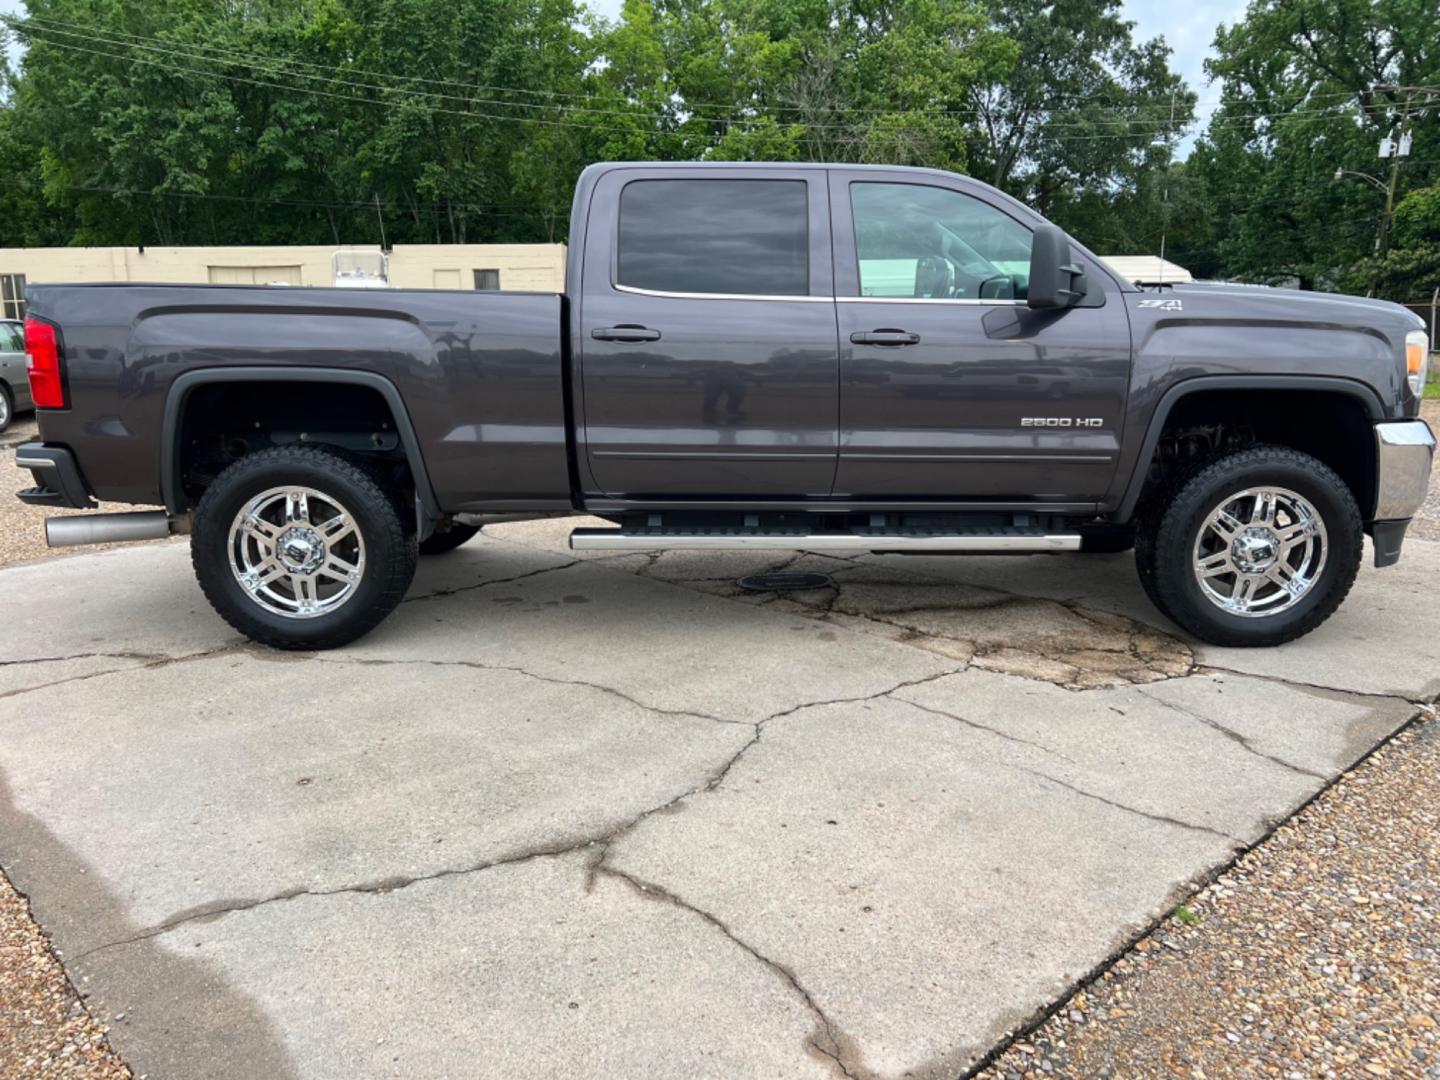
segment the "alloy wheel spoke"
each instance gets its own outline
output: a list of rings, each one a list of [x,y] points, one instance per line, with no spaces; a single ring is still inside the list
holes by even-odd
[[[1195,565],[1195,571],[1201,578],[1208,578],[1231,572],[1233,572],[1234,568],[1228,548],[1226,550],[1198,559]]]
[[[1248,609],[1252,600],[1255,589],[1260,579],[1254,575],[1246,574],[1241,574],[1237,578],[1231,598],[1232,602],[1242,610]]]
[[[355,583],[359,581],[361,575],[359,566],[344,561],[334,555],[330,555],[320,569],[316,572],[317,576],[324,576],[332,578],[348,583]]]
[[[1244,528],[1244,524],[1222,506],[1213,513],[1207,523],[1208,527],[1218,534],[1227,543]]]
[[[336,542],[350,536],[355,530],[355,524],[348,514],[342,512],[315,527],[328,546],[333,546]]]
[[[304,491],[290,491],[286,497],[285,520],[289,523],[300,523],[309,524],[310,520],[309,514],[308,497]]]

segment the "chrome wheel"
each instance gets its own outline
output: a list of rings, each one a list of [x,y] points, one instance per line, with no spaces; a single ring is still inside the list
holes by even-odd
[[[0,391],[0,430],[3,430],[10,423],[11,417],[11,409],[9,395]]]
[[[1268,617],[1293,607],[1313,589],[1324,568],[1329,549],[1324,522],[1312,504],[1294,491],[1276,487],[1255,487],[1227,497],[1203,520],[1193,547],[1193,573],[1203,595],[1216,606],[1233,615],[1249,618]]]
[[[289,618],[308,619],[333,613],[353,596],[365,573],[365,543],[351,513],[332,497],[309,487],[286,486],[268,489],[248,501],[236,515],[230,529],[228,546],[231,569],[247,595],[263,609]]]

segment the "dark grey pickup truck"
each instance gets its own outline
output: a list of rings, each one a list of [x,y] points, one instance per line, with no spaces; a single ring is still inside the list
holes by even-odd
[[[586,170],[575,194],[566,294],[122,285],[33,287],[25,336],[42,440],[17,449],[36,484],[18,496],[30,504],[91,508],[95,499],[162,506],[164,510],[51,518],[51,544],[141,539],[189,530],[198,580],[220,615],[253,639],[286,649],[336,647],[370,630],[403,598],[419,556],[456,548],[488,521],[584,513],[614,525],[573,531],[576,550],[775,548],[851,553],[1134,552],[1141,582],[1160,610],[1202,640],[1233,645],[1277,644],[1306,633],[1334,612],[1353,583],[1369,532],[1377,565],[1393,564],[1429,481],[1435,438],[1417,415],[1429,356],[1420,319],[1389,302],[1230,285],[1138,288],[1015,200],[969,178],[929,170],[825,165],[603,164]]]

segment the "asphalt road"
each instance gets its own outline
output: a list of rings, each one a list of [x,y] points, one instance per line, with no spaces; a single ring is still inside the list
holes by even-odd
[[[1440,693],[1440,544],[1412,540],[1399,567],[1364,571],[1346,607],[1316,634],[1276,651],[1217,650],[1186,643],[1142,599],[1129,557],[799,559],[791,566],[833,573],[836,589],[783,596],[738,591],[735,578],[785,559],[701,554],[576,559],[563,549],[564,522],[500,526],[452,556],[425,562],[408,602],[370,638],[332,654],[287,656],[246,646],[203,603],[182,544],[120,550],[0,570],[10,615],[0,632],[0,863],[25,893],[121,1056],[148,1077],[956,1076],[1154,923],[1197,881],[1256,841]]]

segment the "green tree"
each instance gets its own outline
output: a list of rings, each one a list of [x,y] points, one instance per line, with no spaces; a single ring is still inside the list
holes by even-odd
[[[1390,166],[1376,155],[1382,137],[1398,129],[1402,116],[1425,98],[1412,88],[1440,85],[1440,61],[1433,6],[1408,0],[1252,0],[1244,19],[1216,34],[1216,58],[1206,66],[1223,84],[1222,102],[1192,160],[1212,199],[1216,257],[1226,275],[1261,281],[1296,279],[1303,287],[1358,287],[1355,269],[1373,257],[1385,204],[1385,193],[1352,173],[1378,174]],[[1433,108],[1428,118],[1412,118],[1413,150],[1398,172],[1397,198],[1435,181],[1440,160],[1440,130]],[[1385,287],[1389,295],[1408,290],[1402,275],[1390,274]]]

